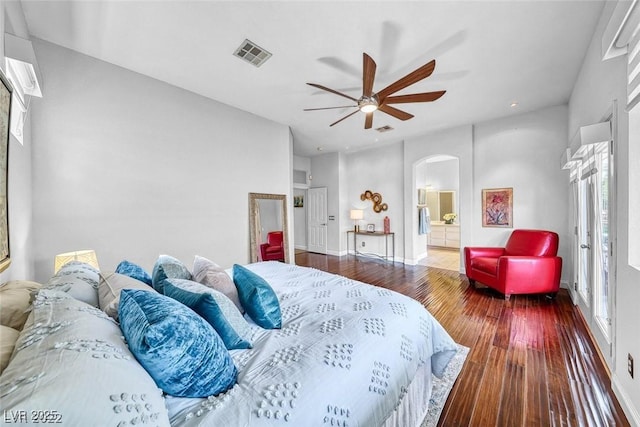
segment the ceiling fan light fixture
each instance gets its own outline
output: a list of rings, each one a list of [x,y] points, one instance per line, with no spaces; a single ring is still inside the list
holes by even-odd
[[[370,97],[362,96],[358,101],[358,106],[359,110],[365,113],[369,113],[373,112],[377,110],[379,105],[378,102],[377,97],[374,95]]]

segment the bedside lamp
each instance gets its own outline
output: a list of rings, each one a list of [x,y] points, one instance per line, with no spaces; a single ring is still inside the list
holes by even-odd
[[[359,231],[359,227],[357,223],[358,220],[362,220],[364,217],[364,211],[359,209],[354,209],[350,210],[350,219],[354,220],[354,232],[358,232]]]
[[[74,261],[79,261],[90,265],[99,270],[99,267],[96,254],[94,250],[81,250],[65,253],[59,254],[55,256],[54,265],[54,274],[58,272],[60,268],[69,262]]]

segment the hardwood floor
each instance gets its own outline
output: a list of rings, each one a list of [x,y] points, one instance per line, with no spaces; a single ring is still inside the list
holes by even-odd
[[[296,264],[316,268],[396,291],[420,301],[449,332],[455,341],[470,348],[464,367],[450,394],[438,426],[630,426],[611,388],[609,376],[595,349],[583,322],[566,291],[562,290],[554,302],[542,296],[513,296],[507,301],[489,289],[473,289],[465,276],[452,271],[420,266],[408,266],[349,256],[339,257],[302,253],[296,255]]]

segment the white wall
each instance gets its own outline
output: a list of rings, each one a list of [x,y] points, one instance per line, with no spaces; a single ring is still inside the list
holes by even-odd
[[[417,173],[417,184],[418,188],[424,188],[425,186],[429,186],[434,190],[442,191],[457,190],[459,186],[459,182],[458,159],[451,159],[440,161],[424,162],[417,166],[416,175]],[[421,172],[422,170],[422,181],[420,178]]]
[[[503,246],[514,229],[544,229],[559,233],[560,241],[558,255],[563,258],[563,280],[569,280],[571,276],[570,244],[572,240],[568,224],[568,204],[569,196],[568,171],[560,169],[560,158],[567,145],[567,106],[558,106],[478,124],[474,128],[474,181],[473,204],[474,242],[488,246]],[[482,228],[481,189],[513,187],[513,228]]]
[[[27,114],[23,130],[24,134],[22,145],[11,135],[9,146],[9,171],[8,189],[10,250],[11,266],[0,275],[0,283],[10,280],[35,280],[33,257],[32,189],[32,164],[31,109]],[[4,34],[7,32],[23,38],[29,38],[23,12],[19,1],[1,1],[0,6],[0,67],[4,70],[5,59],[4,54]],[[46,85],[43,90],[46,97]]]
[[[311,159],[308,157],[293,155],[293,170],[306,171],[307,185],[309,182],[309,177],[311,174]]]
[[[292,159],[288,128],[153,79],[43,41],[36,41],[35,46],[48,93],[33,106],[33,181],[36,278],[44,281],[51,273],[55,253],[87,248],[96,249],[102,269],[113,269],[120,260],[127,258],[150,270],[159,253],[171,254],[189,265],[196,254],[210,258],[225,267],[249,261],[248,192],[285,194],[290,204]]]
[[[327,213],[329,218],[327,225],[327,246],[328,254],[335,255],[342,255],[341,243],[342,239],[342,235],[340,226],[341,208],[341,190],[341,185],[345,187],[346,183],[340,174],[341,170],[341,154],[337,153],[329,153],[321,155],[315,156],[311,158],[311,168],[313,176],[310,186],[312,188],[327,187]]]
[[[615,216],[617,227],[615,247],[616,267],[617,275],[613,297],[614,301],[615,321],[613,325],[614,345],[614,365],[612,371],[613,388],[622,404],[632,424],[640,425],[640,377],[637,364],[634,380],[627,372],[627,355],[631,354],[636,362],[640,360],[640,341],[638,333],[638,324],[640,324],[640,312],[637,305],[640,300],[640,271],[630,266],[628,261],[629,229],[629,193],[640,191],[639,181],[630,179],[631,170],[640,170],[640,162],[637,157],[630,159],[630,145],[638,145],[636,134],[630,141],[628,115],[625,111],[626,87],[626,56],[605,61],[601,60],[601,40],[603,31],[615,2],[606,5],[581,69],[569,102],[569,121],[568,137],[572,136],[580,126],[599,122],[611,107],[614,100],[619,100],[618,108],[617,135],[615,161],[617,169],[617,209]]]
[[[403,181],[403,142],[398,142],[377,148],[351,153],[346,156],[346,163],[348,190],[345,208],[342,213],[344,226],[341,234],[346,237],[346,231],[353,229],[354,222],[349,217],[349,210],[354,209],[364,209],[364,218],[360,223],[362,229],[369,223],[375,224],[375,230],[383,230],[383,220],[386,215],[390,218],[391,231],[395,233],[395,257],[400,262],[404,257],[404,223],[403,219],[405,206],[402,189]],[[366,246],[358,250],[384,255],[384,240],[378,237],[359,236],[359,242],[364,241]],[[383,203],[387,203],[389,210],[377,213],[373,209],[373,203],[369,200],[362,201],[359,196],[367,190],[381,194]],[[353,242],[349,242],[349,249],[353,250]]]

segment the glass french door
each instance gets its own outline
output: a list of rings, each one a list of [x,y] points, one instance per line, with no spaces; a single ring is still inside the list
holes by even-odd
[[[608,142],[595,145],[583,162],[578,172],[578,240],[578,284],[577,288],[578,304],[604,357],[610,367],[612,362],[611,328],[612,322],[612,299],[610,293],[610,266],[613,265],[611,251],[612,245],[610,232],[612,177],[610,146]]]

